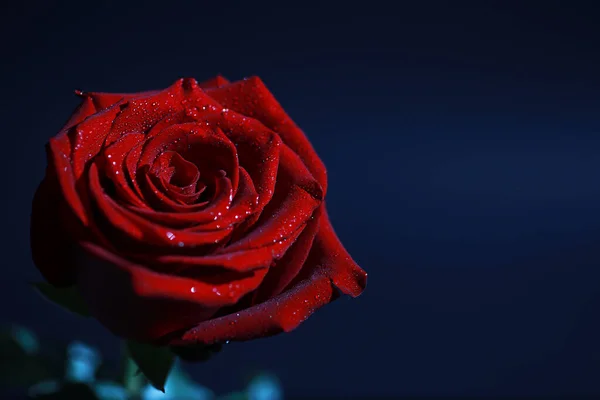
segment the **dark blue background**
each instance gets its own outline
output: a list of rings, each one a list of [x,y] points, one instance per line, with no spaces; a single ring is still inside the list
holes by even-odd
[[[244,375],[256,368],[275,371],[289,395],[516,394],[600,394],[600,330],[597,322],[600,303],[600,184],[600,36],[598,8],[593,1],[393,1],[264,3],[250,2],[179,2],[171,0],[136,4],[124,1],[28,2],[3,7],[0,23],[2,45],[2,128],[3,276],[0,289],[2,318],[30,326],[44,336],[85,340],[110,354],[118,342],[95,323],[77,319],[31,294],[24,281],[40,278],[30,259],[28,225],[31,197],[45,170],[44,143],[56,133],[78,102],[71,90],[136,91],[165,87],[179,77],[208,78],[220,72],[232,80],[258,74],[309,137],[330,170],[329,210],[337,231],[354,258],[369,272],[369,287],[359,299],[343,299],[317,313],[295,332],[266,340],[230,345],[209,364],[191,366],[197,380],[220,392],[240,387]]]

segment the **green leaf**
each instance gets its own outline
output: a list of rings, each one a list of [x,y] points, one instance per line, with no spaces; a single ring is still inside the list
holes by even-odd
[[[25,328],[15,325],[3,329],[0,333],[0,368],[0,385],[5,385],[11,387],[25,387],[36,383],[42,380],[52,378],[52,374],[43,358],[37,354],[37,349],[39,345],[33,333]]]
[[[164,386],[173,365],[175,357],[167,347],[158,347],[151,345],[128,341],[127,346],[129,355],[153,387],[164,393]]]
[[[37,283],[33,283],[34,288],[43,296],[47,299],[76,314],[86,317],[90,316],[87,306],[78,291],[76,287],[59,288],[51,285],[45,282],[41,282]]]
[[[53,374],[41,358],[36,356],[25,356],[25,357],[14,359],[6,359],[2,358],[2,362],[0,364],[0,384],[12,387],[27,387],[44,380],[54,378]]]
[[[244,392],[239,391],[241,392],[231,392],[219,397],[218,400],[248,400],[249,398],[248,394]]]
[[[122,368],[122,378],[121,382],[126,389],[129,395],[139,395],[140,392],[146,381],[139,368],[132,358],[128,356],[124,357]]]
[[[42,400],[63,400],[67,399],[80,400],[99,400],[94,391],[89,385],[82,383],[67,383],[62,385],[59,391],[32,396],[32,398]]]

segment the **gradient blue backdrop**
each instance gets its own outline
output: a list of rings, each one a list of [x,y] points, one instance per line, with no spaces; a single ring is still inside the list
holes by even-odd
[[[2,6],[0,21],[2,52],[2,242],[1,319],[22,323],[49,337],[84,340],[111,354],[118,342],[95,323],[75,318],[31,294],[24,282],[40,278],[30,259],[28,224],[31,197],[45,170],[44,143],[56,133],[78,102],[72,89],[124,92],[163,88],[179,77],[208,78],[220,72],[232,80],[258,74],[307,134],[329,169],[329,209],[337,232],[355,259],[369,272],[369,286],[361,298],[341,300],[315,314],[295,332],[265,340],[229,345],[210,363],[190,367],[198,380],[219,392],[239,388],[245,375],[257,368],[275,371],[289,395],[353,395],[600,394],[600,353],[598,315],[600,303],[600,184],[600,28],[596,1],[393,1],[264,3],[252,2],[159,1],[140,3],[97,0],[93,2],[28,1]]]

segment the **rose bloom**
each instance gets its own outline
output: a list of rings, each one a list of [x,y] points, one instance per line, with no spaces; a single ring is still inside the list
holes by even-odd
[[[301,130],[297,127],[258,77],[231,83],[220,76],[202,84],[193,79],[181,79],[165,90],[126,94],[76,92],[83,100],[63,129],[47,143],[47,172],[35,195],[31,220],[31,243],[34,262],[48,282],[59,287],[76,285],[92,315],[116,335],[139,341],[175,345],[220,343],[231,340],[247,340],[293,330],[317,309],[343,294],[358,296],[366,286],[366,273],[356,265],[335,234],[325,209],[327,179],[325,167]]]

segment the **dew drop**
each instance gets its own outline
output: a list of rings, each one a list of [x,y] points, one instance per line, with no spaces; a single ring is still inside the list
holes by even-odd
[[[193,285],[190,289],[191,294],[192,293],[195,293],[196,291],[196,289]]]
[[[184,242],[180,241],[179,243],[178,241],[178,246],[180,247],[184,247]]]
[[[166,235],[169,240],[174,240],[175,236],[173,232],[167,232]]]

